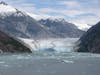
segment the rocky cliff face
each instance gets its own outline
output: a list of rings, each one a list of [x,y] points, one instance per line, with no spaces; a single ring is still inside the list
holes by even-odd
[[[66,38],[65,37],[77,38],[83,35],[84,31],[81,30],[77,28],[74,24],[66,22],[64,19],[53,19],[55,20],[49,19],[42,19],[38,21],[40,22],[38,23],[42,23],[40,24],[42,25],[46,28],[51,32],[54,34],[59,36],[60,37]]]
[[[31,50],[22,44],[18,41],[16,40],[18,39],[14,39],[14,38],[9,36],[3,32],[1,30],[0,33],[0,53],[31,53]]]
[[[89,52],[96,53],[100,53],[100,22],[98,23],[94,26],[89,29],[80,39],[79,41],[81,42],[78,44],[79,49],[78,47],[77,51],[80,52]]]

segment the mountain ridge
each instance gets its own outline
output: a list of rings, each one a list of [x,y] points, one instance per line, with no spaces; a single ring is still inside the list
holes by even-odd
[[[78,27],[74,26],[74,24],[68,23],[63,19],[58,20],[57,18],[55,21],[58,25],[55,25],[55,28],[53,25],[51,30],[50,27],[45,26],[47,25],[42,24],[38,21],[37,21],[26,13],[19,10],[10,6],[7,4],[3,2],[1,2],[0,5],[0,30],[1,30],[9,34],[10,35],[17,37],[27,38],[40,39],[55,38],[59,38],[74,37],[80,37],[84,32],[76,28]],[[52,25],[52,23],[50,24]],[[61,27],[62,26],[64,27]],[[57,28],[59,29],[56,29]]]
[[[40,22],[42,26],[43,25],[45,27],[46,27],[52,32],[61,36],[62,37],[66,38],[67,37],[79,37],[85,32],[81,30],[80,30],[73,24],[68,22],[64,19],[62,18],[58,19],[54,19],[54,20],[47,18],[49,19],[43,19],[39,20],[39,24]]]

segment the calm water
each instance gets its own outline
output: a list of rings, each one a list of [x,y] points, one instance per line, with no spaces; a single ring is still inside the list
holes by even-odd
[[[0,75],[100,75],[100,55],[96,54],[84,53],[77,53],[73,52],[67,53],[62,53],[46,52],[35,52],[31,54],[13,54],[15,55],[9,54],[1,54],[0,57]]]

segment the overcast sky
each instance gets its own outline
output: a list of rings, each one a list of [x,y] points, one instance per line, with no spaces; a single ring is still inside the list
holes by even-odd
[[[1,0],[4,1],[10,5],[11,5],[19,9],[32,14],[35,14],[35,18],[37,19],[42,17],[45,18],[50,17],[50,16],[59,18],[62,17],[60,18],[65,18],[67,21],[72,22],[83,24],[94,24],[99,21],[100,21],[100,0]]]

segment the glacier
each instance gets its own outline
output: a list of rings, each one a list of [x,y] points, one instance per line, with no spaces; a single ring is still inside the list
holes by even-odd
[[[27,45],[33,52],[36,51],[46,51],[53,52],[51,51],[58,52],[73,52],[74,51],[73,48],[74,44],[75,46],[75,42],[80,38],[55,38],[45,39],[41,39],[37,40],[25,38],[18,38]]]

